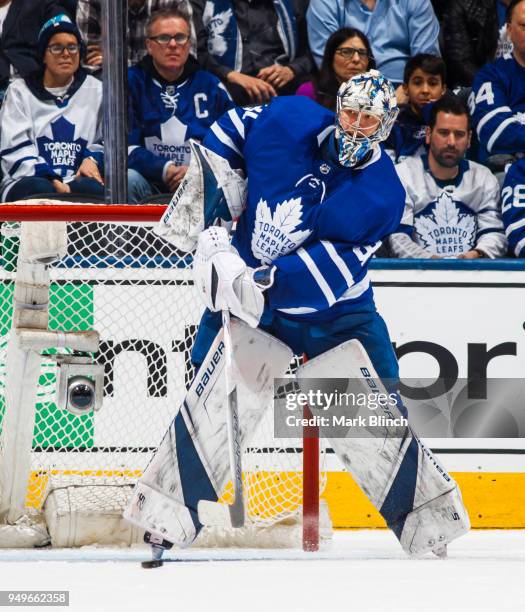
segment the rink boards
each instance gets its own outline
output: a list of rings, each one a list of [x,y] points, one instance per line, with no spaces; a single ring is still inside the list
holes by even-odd
[[[481,370],[489,378],[520,379],[525,371],[525,299],[525,267],[519,262],[402,262],[375,260],[371,272],[377,306],[386,321],[395,347],[405,353],[400,359],[401,379],[438,376],[443,369],[461,378]],[[121,346],[131,339],[151,343],[160,349],[167,366],[165,380],[154,396],[149,392],[148,381],[152,374],[142,356],[131,350],[121,350],[111,364],[115,391],[104,399],[104,406],[80,441],[82,446],[105,449],[129,446],[129,429],[114,426],[115,422],[129,423],[135,413],[150,423],[160,410],[167,415],[157,428],[150,427],[133,431],[135,445],[147,449],[155,446],[184,394],[181,376],[187,356],[183,349],[188,328],[199,322],[200,310],[198,306],[163,321],[156,320],[154,328],[133,306],[139,295],[143,313],[190,290],[187,286],[164,283],[161,272],[157,283],[145,286],[131,278],[112,285],[91,281],[82,302],[88,313],[89,325],[101,331],[103,341]],[[474,527],[525,527],[525,444],[523,438],[437,438],[427,441],[460,483]],[[327,485],[325,495],[336,527],[380,527],[382,520],[331,453],[326,457]],[[283,469],[273,463],[272,455],[263,451],[272,441],[262,433],[253,441],[254,464],[268,471]],[[42,402],[52,406],[54,399],[53,376],[48,376]],[[119,318],[126,323],[116,333],[113,319],[115,303],[119,304]],[[118,381],[125,380],[130,369],[144,374],[133,378],[134,387]],[[90,469],[97,469],[97,453],[92,453]],[[54,289],[59,293],[68,290],[67,281]],[[73,467],[79,456],[72,452],[70,459]],[[5,320],[3,334],[8,330]]]

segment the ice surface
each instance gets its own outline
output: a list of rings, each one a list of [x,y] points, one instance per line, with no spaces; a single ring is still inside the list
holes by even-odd
[[[22,551],[0,551],[0,590],[43,589],[70,590],[70,610],[77,612],[135,611],[148,612],[260,612],[341,612],[394,612],[525,611],[525,531],[473,531],[449,547],[449,558],[445,560],[430,557],[419,560],[408,559],[391,533],[384,531],[354,531],[336,532],[331,548],[316,554],[288,551],[224,549],[178,551],[168,556],[174,560],[155,570],[142,570],[139,561],[150,557],[147,549],[99,549]],[[17,610],[33,610],[37,608],[16,607]]]

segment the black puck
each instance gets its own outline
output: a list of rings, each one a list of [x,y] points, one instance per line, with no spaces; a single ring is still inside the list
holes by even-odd
[[[148,561],[143,561],[141,564],[142,568],[149,569],[153,568],[157,568],[163,566],[163,560],[159,559],[157,560],[153,559]]]

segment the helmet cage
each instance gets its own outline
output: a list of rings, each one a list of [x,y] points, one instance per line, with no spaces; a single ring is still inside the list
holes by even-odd
[[[357,75],[341,85],[337,96],[336,119],[336,135],[339,146],[339,158],[341,163],[346,166],[352,166],[361,161],[372,148],[387,138],[397,117],[398,109],[394,89],[387,79],[374,69],[369,72]],[[372,133],[368,133],[359,124],[363,114],[375,116],[378,120],[378,125]],[[351,110],[357,113],[357,118],[353,127],[346,124],[342,119],[344,110]],[[352,127],[352,132],[348,133],[348,127]]]

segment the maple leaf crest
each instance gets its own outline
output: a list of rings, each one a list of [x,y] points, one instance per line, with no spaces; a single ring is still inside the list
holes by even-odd
[[[296,230],[302,222],[302,210],[301,197],[283,201],[276,206],[273,214],[267,202],[261,198],[257,204],[256,215],[251,245],[253,254],[265,264],[269,264],[276,258],[297,249],[311,233],[311,230]]]
[[[432,213],[416,217],[414,221],[414,227],[422,245],[434,254],[443,255],[448,254],[438,249],[443,242],[443,236],[448,234],[447,228],[454,230],[455,235],[458,236],[455,253],[459,254],[467,251],[473,246],[476,229],[475,219],[472,215],[461,214],[453,198],[448,193],[444,192],[437,199]],[[451,250],[449,254],[455,254]]]
[[[43,136],[37,137],[37,145],[39,153],[60,177],[65,177],[73,173],[77,170],[84,155],[85,148],[87,147],[87,141],[81,137],[75,138],[75,125],[63,117],[59,117],[56,121],[52,122],[46,129]],[[51,137],[45,135],[51,132]]]
[[[221,56],[225,54],[227,50],[227,43],[224,37],[224,33],[233,16],[233,12],[231,8],[224,11],[213,14],[214,8],[214,3],[208,0],[205,5],[202,18],[205,26],[208,30],[208,50],[210,54]]]

